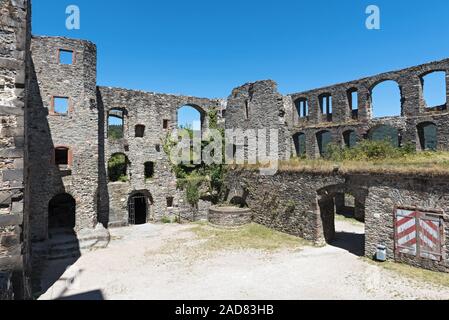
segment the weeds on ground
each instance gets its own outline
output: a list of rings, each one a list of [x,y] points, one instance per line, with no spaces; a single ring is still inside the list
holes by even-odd
[[[311,246],[312,244],[300,238],[279,232],[254,223],[238,228],[233,229],[225,228],[220,228],[214,227],[204,222],[194,224],[194,226],[189,230],[195,233],[197,237],[207,240],[203,245],[204,249],[213,251],[230,249],[255,249],[269,251],[275,251],[283,249],[299,249],[304,246]]]

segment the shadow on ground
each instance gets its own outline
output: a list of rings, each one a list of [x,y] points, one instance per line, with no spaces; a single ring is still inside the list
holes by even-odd
[[[364,256],[365,234],[354,233],[344,232],[336,232],[334,240],[329,244],[332,246],[343,249],[355,255],[360,256]]]

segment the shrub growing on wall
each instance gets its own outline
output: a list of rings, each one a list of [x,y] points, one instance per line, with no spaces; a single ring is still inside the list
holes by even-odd
[[[115,182],[119,181],[124,182],[128,180],[127,177],[127,168],[128,162],[127,157],[123,154],[116,154],[112,156],[108,162],[108,173],[109,181],[111,182]]]

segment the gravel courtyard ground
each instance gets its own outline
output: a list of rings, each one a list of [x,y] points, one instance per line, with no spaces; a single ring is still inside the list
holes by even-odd
[[[111,230],[112,240],[108,248],[83,255],[55,282],[51,279],[68,265],[67,261],[52,262],[45,268],[43,281],[50,289],[39,298],[43,300],[77,296],[92,299],[210,299],[215,300],[234,299],[327,299],[449,299],[449,287],[426,281],[422,277],[413,278],[388,269],[355,255],[358,251],[357,242],[363,234],[363,226],[348,221],[338,220],[336,226],[339,238],[335,244],[319,248],[306,245],[298,239],[280,234],[270,235],[258,227],[253,227],[259,234],[257,239],[252,239],[252,233],[218,229],[205,225],[155,225],[151,224]],[[242,249],[238,247],[239,240],[246,242]],[[76,274],[77,278],[68,286],[70,278]]]

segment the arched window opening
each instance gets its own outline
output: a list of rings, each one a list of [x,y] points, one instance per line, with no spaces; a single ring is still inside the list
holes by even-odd
[[[436,108],[447,109],[446,104],[447,104],[446,87],[446,72],[442,71],[437,71],[426,74],[428,75],[421,77],[422,88],[423,92],[423,96],[426,107],[431,109]]]
[[[374,128],[369,131],[368,138],[373,141],[386,141],[390,142],[393,146],[398,147],[400,146],[400,138],[398,129],[388,125],[381,125]]]
[[[135,137],[138,138],[143,138],[145,133],[145,126],[143,125],[136,125],[135,128]]]
[[[129,162],[126,155],[124,154],[118,153],[113,155],[112,155],[108,162],[108,173],[109,181],[112,182],[124,182],[128,181],[128,177],[127,173],[128,169],[128,162]]]
[[[76,202],[74,198],[70,195],[65,193],[54,196],[50,201],[48,208],[48,218],[49,230],[54,229],[74,229],[76,224]]]
[[[124,123],[125,111],[121,109],[113,109],[109,111],[108,118],[108,138],[112,140],[124,139]]]
[[[426,151],[436,151],[438,147],[438,131],[437,127],[434,123],[426,122],[427,123],[422,123],[418,125],[418,134],[421,150]]]
[[[351,115],[352,119],[356,120],[357,118],[358,120],[358,91],[356,88],[352,88],[347,91],[348,102]]]
[[[309,114],[308,104],[308,100],[304,98],[300,98],[302,99],[298,99],[295,104],[297,113],[300,119],[301,118],[307,118]]]
[[[331,94],[324,94],[319,97],[321,112],[324,115],[326,115],[326,120],[328,121],[332,121],[332,112],[333,114],[332,105],[332,98]]]
[[[293,136],[293,140],[295,148],[295,153],[296,157],[300,158],[305,157],[306,153],[306,137],[304,133],[298,133]]]
[[[146,162],[144,165],[145,180],[146,179],[150,179],[154,177],[154,172],[155,174],[154,167],[154,162]]]
[[[205,114],[197,107],[189,105],[185,105],[178,109],[178,115],[177,113],[178,121],[178,128],[182,129],[186,129],[196,131],[201,131],[202,129]]]
[[[316,134],[318,149],[320,156],[324,157],[327,156],[328,151],[328,147],[332,142],[332,136],[331,132],[327,131],[322,131]]]
[[[344,143],[347,148],[352,148],[356,146],[357,142],[357,137],[356,132],[352,130],[348,130],[343,133],[343,137]]]
[[[373,115],[377,118],[381,117],[394,116],[402,116],[402,97],[400,88],[397,82],[389,80],[380,82],[380,83],[373,87],[371,91],[371,104]]]

